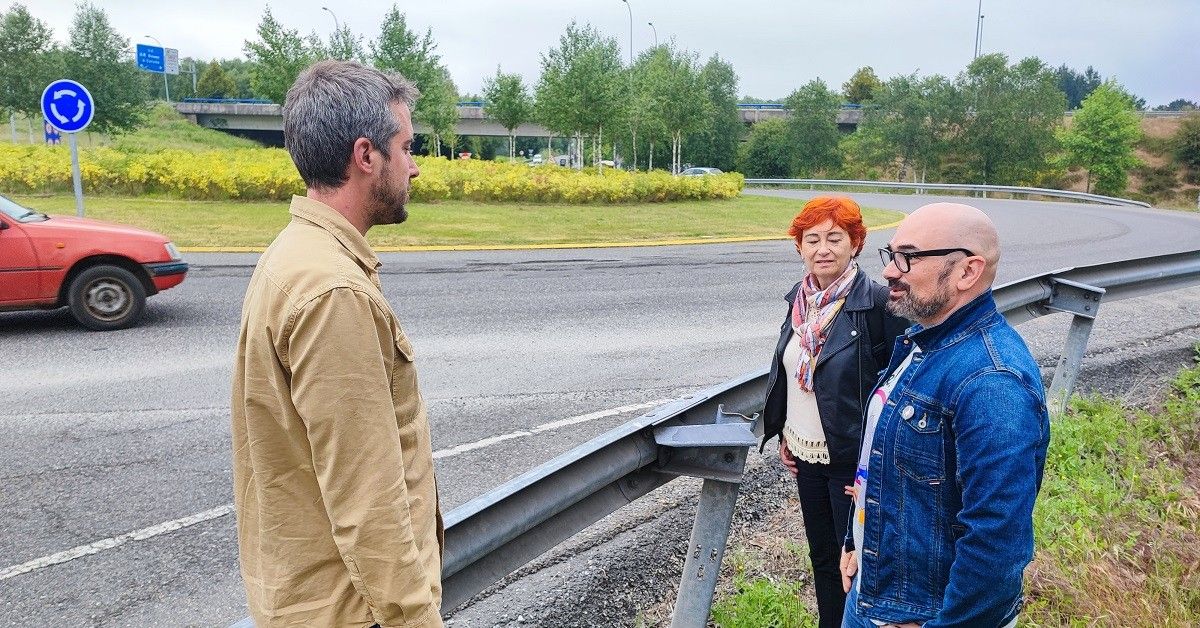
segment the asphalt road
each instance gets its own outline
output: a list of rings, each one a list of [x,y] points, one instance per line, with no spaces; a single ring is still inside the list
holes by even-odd
[[[152,298],[140,328],[98,334],[76,328],[65,312],[0,314],[0,612],[0,625],[66,624],[104,626],[192,625],[221,626],[244,615],[231,515],[228,408],[230,370],[242,295],[255,259],[253,255],[192,254],[193,270],[182,286]],[[697,390],[764,365],[785,307],[780,297],[796,280],[801,267],[789,241],[724,245],[536,251],[384,254],[384,289],[414,343],[422,387],[428,401],[443,505],[453,507],[637,414],[645,406]],[[1200,245],[1200,215],[1152,210],[975,199],[999,226],[1004,246],[1001,282],[1063,267],[1193,249]],[[1105,307],[1092,347],[1129,345],[1167,329],[1183,333],[1200,328],[1200,291],[1186,291],[1142,303]],[[861,204],[910,211],[934,197],[855,194]],[[1030,343],[1041,354],[1055,351],[1062,335],[1051,321],[1039,321]],[[564,418],[580,418],[570,426],[539,431],[529,429]],[[866,254],[862,265],[877,276],[881,266],[874,254]],[[891,232],[870,235],[868,252],[885,243]],[[82,547],[77,558],[55,554]],[[801,198],[816,193],[777,192]]]

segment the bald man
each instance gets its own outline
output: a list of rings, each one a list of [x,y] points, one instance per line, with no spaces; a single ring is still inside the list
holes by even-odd
[[[889,367],[884,371],[864,417],[863,438],[853,490],[855,504],[842,561],[843,584],[849,592],[842,625],[851,627],[900,626],[996,628],[1014,626],[1022,604],[1022,575],[1034,552],[1032,513],[1041,482],[1049,436],[1049,424],[1040,372],[1024,342],[998,311],[990,291],[1001,255],[996,227],[982,211],[968,205],[942,203],[923,206],[904,220],[881,253],[889,286],[889,310],[917,323],[898,338]]]

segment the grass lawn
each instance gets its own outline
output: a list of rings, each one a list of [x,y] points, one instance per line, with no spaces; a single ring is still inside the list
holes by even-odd
[[[478,247],[736,238],[786,238],[786,229],[803,202],[792,199],[745,195],[733,200],[617,205],[490,204],[458,201],[410,205],[407,223],[373,228],[368,238],[378,248],[436,246]],[[85,196],[86,217],[143,227],[167,235],[180,247],[266,247],[289,220],[286,202],[195,201],[141,197],[131,198]],[[14,196],[15,201],[49,214],[74,215],[74,196]],[[895,222],[904,215],[893,211],[864,207],[864,219],[869,227]]]

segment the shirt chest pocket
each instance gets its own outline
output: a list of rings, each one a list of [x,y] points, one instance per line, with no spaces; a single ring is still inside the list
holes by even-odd
[[[899,399],[896,407],[897,419],[895,431],[895,455],[896,465],[905,475],[919,482],[937,484],[945,479],[944,432],[947,415],[937,404],[906,394]]]
[[[397,330],[394,339],[395,352],[391,376],[393,404],[395,408],[398,424],[402,427],[410,423],[417,417],[421,406],[418,385],[414,363],[414,351],[411,343],[402,330]]]

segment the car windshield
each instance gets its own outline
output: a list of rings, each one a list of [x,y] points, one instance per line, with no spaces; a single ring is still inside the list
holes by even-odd
[[[0,195],[0,212],[9,217],[20,222],[30,222],[46,219],[46,215],[36,211],[22,206],[8,198],[4,196]]]

